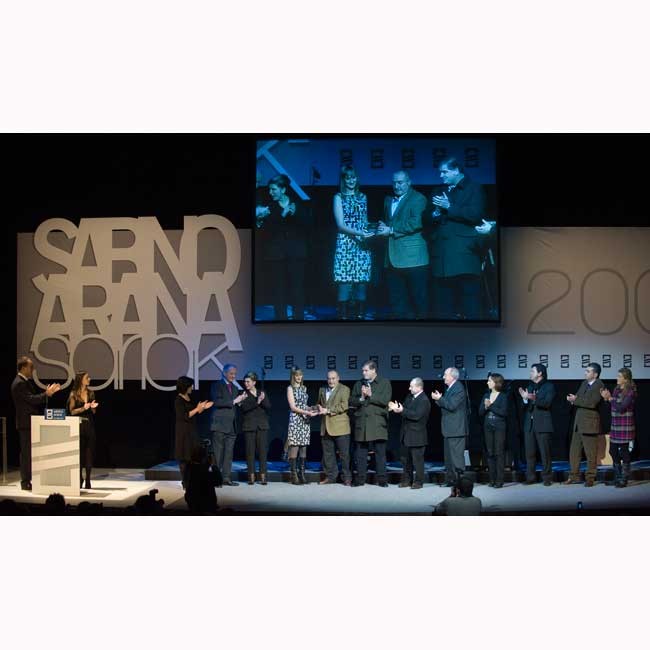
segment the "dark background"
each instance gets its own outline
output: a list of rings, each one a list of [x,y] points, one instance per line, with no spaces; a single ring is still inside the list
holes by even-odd
[[[0,294],[5,344],[1,347],[0,374],[5,389],[0,392],[0,415],[7,416],[10,445],[9,463],[17,463],[13,411],[9,388],[15,373],[16,349],[16,232],[33,232],[44,219],[56,217],[77,221],[81,218],[156,216],[164,229],[181,229],[184,214],[218,213],[228,217],[237,227],[250,227],[254,194],[255,142],[265,134],[246,135],[3,135],[1,144],[5,162],[0,266],[4,287]],[[648,219],[647,180],[644,168],[633,163],[650,143],[649,135],[535,135],[497,135],[497,194],[498,216],[501,226],[646,226]],[[98,397],[102,404],[98,425],[97,466],[146,467],[170,458],[173,436],[173,394],[140,388],[140,382],[125,382],[124,391],[102,390]],[[555,425],[554,458],[568,457],[569,410],[563,396],[576,390],[581,376],[573,382],[555,382],[560,396],[554,407]],[[287,409],[284,396],[284,382],[269,383],[266,388],[275,404],[272,419],[273,435],[279,439],[286,431]],[[646,425],[650,419],[643,397],[650,382],[639,382],[640,394],[637,416],[639,432],[635,457],[650,458],[650,444]],[[439,422],[434,409],[430,424],[430,458],[442,458]],[[474,417],[470,447],[478,451],[481,445],[479,427]],[[470,382],[471,402],[476,405],[483,391],[482,382]],[[407,394],[407,382],[392,382],[395,396]],[[319,446],[314,435],[309,458],[319,459]],[[280,452],[280,442],[271,442],[271,457]],[[391,446],[394,450],[397,420],[392,423]],[[238,440],[237,458],[244,456]],[[317,384],[308,386],[315,398]],[[513,412],[513,436],[517,429]],[[66,395],[55,397],[63,404]]]

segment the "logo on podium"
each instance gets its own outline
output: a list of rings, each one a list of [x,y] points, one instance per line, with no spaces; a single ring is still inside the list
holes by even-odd
[[[65,420],[66,416],[66,409],[57,409],[49,408],[45,410],[45,415],[44,413],[45,420]]]

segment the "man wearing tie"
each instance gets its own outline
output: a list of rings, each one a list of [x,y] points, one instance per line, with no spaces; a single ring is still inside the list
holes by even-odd
[[[431,397],[441,410],[441,426],[444,443],[444,458],[446,473],[446,480],[445,487],[451,487],[455,485],[459,475],[463,473],[465,469],[464,453],[465,449],[465,438],[467,434],[467,407],[465,391],[462,385],[458,380],[459,372],[456,367],[446,368],[442,379],[447,387],[444,395],[437,391],[432,392]]]
[[[237,389],[234,384],[238,368],[232,364],[227,364],[223,367],[221,380],[214,382],[211,387],[211,400],[214,404],[211,423],[212,443],[215,464],[219,469],[223,478],[223,485],[230,486],[236,486],[239,484],[231,480],[233,452],[237,434],[235,422],[235,411],[234,406],[240,403],[247,396],[243,394],[237,397]]]
[[[422,215],[426,207],[426,198],[419,192],[412,188],[409,175],[405,171],[401,170],[393,174],[393,195],[385,197],[384,206],[384,221],[380,222],[377,234],[388,238],[384,264],[388,288],[392,317],[402,319],[426,318],[428,314],[427,288],[429,257],[426,243],[422,235]]]
[[[423,389],[423,380],[417,376],[411,380],[409,387],[410,394],[402,405],[397,402],[389,402],[389,410],[402,415],[402,424],[400,433],[401,451],[401,460],[403,468],[403,473],[399,488],[419,489],[423,487],[424,477],[424,453],[428,438],[427,431],[427,425],[431,408],[431,404]],[[415,479],[413,482],[413,471],[415,467]]]
[[[33,379],[34,363],[29,357],[23,356],[18,359],[17,366],[17,375],[11,384],[11,391],[16,413],[16,427],[19,436],[20,450],[20,464],[21,486],[22,490],[31,490],[32,469],[31,456],[31,415],[42,415],[47,399],[60,390],[61,386],[57,383],[48,385],[44,392],[39,391]]]
[[[321,438],[323,454],[323,470],[327,476],[319,483],[322,485],[336,483],[338,472],[336,453],[337,448],[340,455],[343,481],[346,486],[351,486],[352,476],[350,466],[350,423],[348,415],[350,388],[340,383],[340,378],[337,370],[330,370],[327,375],[327,387],[320,387],[317,402],[321,418]]]
[[[577,394],[569,394],[565,399],[576,408],[570,451],[570,474],[565,484],[579,483],[579,469],[583,446],[587,460],[587,470],[585,476],[585,487],[593,487],[596,479],[597,469],[598,444],[601,430],[600,414],[598,408],[602,399],[601,390],[605,387],[600,378],[601,366],[597,363],[590,363],[585,372],[585,379],[580,386]]]
[[[376,467],[376,478],[378,487],[388,487],[386,464],[386,451],[388,435],[388,405],[392,396],[392,387],[389,380],[377,376],[377,364],[371,360],[364,363],[362,367],[363,380],[355,383],[349,401],[350,406],[355,409],[355,429],[357,477],[354,486],[363,486],[367,478],[367,460],[370,442],[374,444]]]

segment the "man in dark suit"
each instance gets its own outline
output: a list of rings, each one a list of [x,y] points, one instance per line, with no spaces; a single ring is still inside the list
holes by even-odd
[[[389,380],[377,376],[377,364],[373,361],[366,361],[362,367],[363,380],[355,382],[348,404],[354,409],[354,433],[356,445],[356,455],[357,477],[352,486],[361,486],[365,484],[367,477],[367,459],[370,443],[374,444],[376,467],[376,476],[377,484],[381,487],[388,487],[386,464],[386,450],[388,435],[388,404],[391,400],[392,394],[392,387]]]
[[[237,367],[232,364],[226,364],[222,371],[222,378],[211,385],[211,400],[214,404],[211,422],[212,446],[215,464],[221,472],[223,479],[223,485],[230,486],[236,486],[239,484],[231,480],[233,453],[237,434],[236,427],[234,406],[240,403],[246,397],[245,393],[237,397],[237,388],[234,383],[236,379]]]
[[[406,171],[400,170],[393,175],[393,195],[385,197],[384,206],[384,221],[380,222],[377,235],[388,237],[384,263],[392,316],[402,319],[425,318],[428,314],[428,273],[429,257],[426,242],[422,236],[422,217],[427,202],[424,195],[412,188],[410,179]]]
[[[433,313],[436,318],[451,319],[477,319],[482,317],[481,304],[481,273],[480,236],[475,227],[483,224],[485,213],[485,197],[483,187],[470,179],[456,159],[451,158],[442,162],[439,169],[442,181],[447,187],[444,191],[433,196],[431,243],[431,270],[435,281],[433,285]]]
[[[551,412],[551,406],[555,396],[555,389],[552,383],[548,381],[546,366],[538,362],[531,367],[530,380],[527,389],[520,388],[519,392],[525,406],[523,426],[527,464],[527,473],[526,484],[536,484],[536,466],[537,448],[539,448],[543,467],[542,472],[542,479],[546,487],[552,485],[551,439],[554,430]]]
[[[428,438],[427,431],[427,425],[431,407],[431,403],[424,392],[423,380],[417,376],[411,380],[409,387],[410,394],[405,400],[403,404],[396,402],[389,402],[389,410],[402,415],[402,422],[400,434],[401,450],[401,460],[403,468],[403,473],[399,488],[410,487],[414,489],[422,488],[424,480],[424,453]],[[415,466],[415,479],[413,482],[413,470]]]
[[[585,474],[585,487],[594,487],[597,471],[597,462],[599,442],[599,436],[602,432],[598,407],[602,399],[601,391],[605,386],[600,379],[601,367],[598,363],[590,363],[585,372],[585,379],[579,387],[577,394],[569,394],[566,400],[576,408],[570,451],[570,474],[565,484],[579,483],[579,468],[583,447],[587,460],[587,470]]]
[[[432,392],[431,397],[441,410],[441,427],[444,440],[444,458],[446,473],[446,480],[445,487],[451,487],[455,485],[459,475],[463,473],[465,469],[464,453],[465,449],[465,440],[467,433],[467,407],[465,390],[458,380],[459,372],[456,367],[446,368],[442,379],[447,387],[444,395],[437,391]]]
[[[40,391],[33,380],[34,364],[29,357],[23,356],[17,360],[17,374],[11,385],[11,391],[16,413],[16,428],[18,432],[20,447],[20,461],[21,489],[26,490],[31,490],[32,467],[31,460],[31,415],[42,415],[47,399],[60,390],[61,386],[57,383],[49,384],[44,391]]]

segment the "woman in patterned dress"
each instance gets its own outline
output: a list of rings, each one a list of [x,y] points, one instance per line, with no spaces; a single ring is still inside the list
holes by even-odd
[[[337,285],[338,318],[345,320],[352,318],[363,319],[365,315],[366,292],[371,270],[371,253],[364,245],[365,240],[374,235],[368,232],[367,197],[360,191],[358,175],[352,165],[343,165],[340,174],[340,190],[333,198],[333,210],[338,232],[336,242],[334,261],[334,280]]]
[[[612,457],[614,472],[614,485],[619,488],[626,487],[630,471],[630,444],[635,440],[635,429],[634,408],[637,390],[630,368],[622,368],[618,371],[617,380],[617,385],[612,394],[608,389],[601,389],[601,394],[604,400],[609,403],[611,408],[610,453]]]
[[[295,485],[302,485],[306,484],[305,467],[307,448],[310,442],[310,436],[311,430],[310,419],[315,413],[308,408],[308,397],[306,388],[303,382],[303,371],[297,367],[291,367],[290,384],[287,388],[287,397],[290,410],[287,441],[288,447],[288,454],[291,471],[291,483]]]

